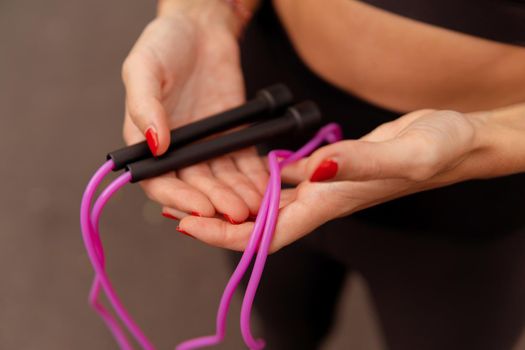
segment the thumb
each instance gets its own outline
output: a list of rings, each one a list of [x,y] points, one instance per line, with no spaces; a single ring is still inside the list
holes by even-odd
[[[421,159],[420,151],[408,137],[400,137],[391,140],[380,142],[372,142],[360,140],[348,140],[335,143],[319,149],[310,156],[307,161],[305,173],[312,182],[346,180],[361,181],[391,178],[413,178],[415,167]]]
[[[162,77],[160,69],[156,69],[148,62],[139,58],[129,57],[124,64],[123,69],[123,79],[126,91],[126,106],[131,120],[143,134],[153,155],[157,156],[162,154],[168,149],[170,141],[170,132],[168,123],[166,110],[161,102],[162,96]]]

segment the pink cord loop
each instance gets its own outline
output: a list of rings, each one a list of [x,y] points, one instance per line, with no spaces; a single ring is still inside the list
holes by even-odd
[[[121,302],[113,288],[105,269],[103,250],[98,230],[98,220],[104,206],[114,193],[130,181],[130,174],[126,172],[119,177],[108,186],[100,195],[93,208],[93,212],[90,214],[90,206],[98,186],[106,175],[113,169],[114,165],[112,161],[107,161],[95,174],[87,186],[82,199],[81,208],[81,226],[84,242],[92,265],[95,271],[95,275],[89,297],[89,304],[97,311],[108,327],[122,350],[131,350],[133,349],[126,337],[125,333],[112,315],[99,303],[98,299],[101,287],[104,292],[114,311],[132,335],[143,349],[153,350],[154,347],[131,317]]]
[[[281,187],[281,169],[285,166],[309,155],[324,142],[333,143],[342,139],[341,128],[335,123],[330,123],[319,130],[313,138],[296,152],[285,150],[274,150],[269,153],[270,180],[261,204],[249,242],[236,268],[226,286],[219,305],[216,321],[216,334],[189,340],[178,345],[175,350],[189,350],[212,346],[223,341],[226,331],[226,320],[233,295],[256,253],[255,261],[243,300],[240,319],[241,332],[248,349],[259,350],[265,347],[264,339],[255,339],[251,332],[251,312],[255,296],[264,268],[278,219]],[[154,347],[125,309],[112,286],[105,269],[104,252],[98,229],[100,217],[104,207],[112,196],[132,179],[127,171],[112,182],[100,195],[91,209],[91,205],[97,189],[103,179],[115,167],[111,160],[105,163],[94,175],[86,187],[81,204],[81,224],[82,234],[88,255],[95,272],[93,283],[89,296],[89,303],[105,322],[121,349],[128,350],[133,349],[126,337],[125,333],[112,315],[98,301],[101,288],[114,311],[129,332],[144,350],[153,350]]]
[[[241,332],[246,345],[252,350],[265,348],[264,340],[256,340],[251,334],[250,316],[254,298],[262,274],[277,221],[281,187],[280,170],[285,166],[309,155],[324,142],[333,143],[342,140],[342,132],[340,126],[335,123],[330,123],[320,129],[313,138],[296,152],[285,150],[275,150],[269,153],[270,175],[270,180],[261,204],[249,242],[223,293],[217,315],[216,334],[212,336],[197,338],[183,342],[177,346],[175,350],[191,350],[216,345],[224,339],[226,327],[226,320],[232,297],[242,278],[249,266],[256,251],[257,256],[242,304],[241,315]]]

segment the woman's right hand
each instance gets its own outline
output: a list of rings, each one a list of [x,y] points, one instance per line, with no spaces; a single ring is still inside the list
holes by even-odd
[[[126,113],[124,125],[124,137],[127,144],[139,142],[146,138],[153,154],[159,156],[167,150],[170,140],[170,129],[186,124],[240,104],[244,101],[244,90],[236,34],[238,30],[237,19],[227,2],[222,0],[163,0],[159,6],[159,16],[147,26],[123,64],[123,78],[126,90]],[[180,218],[188,213],[210,217],[219,212],[232,222],[241,222],[257,212],[267,179],[267,172],[263,162],[253,148],[247,149],[156,178],[141,182],[146,194],[164,207],[163,212]]]

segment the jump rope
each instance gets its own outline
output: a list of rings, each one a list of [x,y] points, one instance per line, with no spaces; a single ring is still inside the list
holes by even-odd
[[[142,349],[151,350],[155,348],[125,308],[114,289],[105,269],[105,255],[99,231],[99,222],[102,211],[109,200],[117,191],[129,183],[133,183],[185,167],[240,149],[287,135],[294,137],[302,134],[321,124],[321,113],[313,102],[307,101],[288,107],[292,101],[292,95],[286,86],[278,84],[259,91],[255,98],[240,106],[171,131],[171,144],[165,155],[154,159],[145,141],[109,153],[106,161],[91,178],[82,197],[80,218],[82,234],[87,252],[95,273],[88,299],[91,307],[99,314],[122,350],[133,350],[132,346],[126,334],[126,329]],[[308,155],[325,142],[332,143],[342,139],[342,131],[336,123],[330,123],[319,129],[312,139],[295,152],[287,150],[272,150],[268,155],[270,176],[249,242],[222,295],[217,313],[215,334],[185,341],[177,346],[175,350],[190,350],[219,344],[225,337],[227,316],[233,295],[256,253],[255,261],[242,303],[240,322],[242,336],[248,348],[254,350],[264,349],[265,345],[264,339],[255,339],[251,331],[250,319],[253,301],[262,275],[278,217],[281,183],[281,168]],[[125,170],[102,191],[93,204],[97,189],[103,180],[111,171]],[[98,301],[102,291],[119,320]],[[241,125],[247,125],[243,129],[232,131],[210,139],[202,139]]]

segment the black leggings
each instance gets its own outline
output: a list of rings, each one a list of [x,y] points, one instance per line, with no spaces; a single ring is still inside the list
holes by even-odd
[[[354,214],[350,217],[330,222],[303,239],[270,257],[256,301],[256,308],[263,320],[269,349],[316,349],[330,328],[341,287],[348,273],[354,271],[360,272],[368,283],[389,349],[398,350],[466,349],[509,350],[524,326],[525,302],[525,174],[483,181],[471,181],[398,199]],[[263,86],[280,81],[289,85],[298,99],[312,98],[319,104],[327,120],[340,123],[347,138],[360,137],[380,124],[398,117],[397,113],[373,106],[332,86],[319,78],[304,65],[294,51],[269,2],[265,2],[247,29],[241,48],[243,66],[248,96]],[[280,140],[264,148],[282,147],[295,148],[305,140]]]
[[[255,310],[261,319],[269,350],[319,349],[332,324],[344,280],[352,272],[359,272],[367,282],[385,340],[389,350],[510,350],[520,336],[525,320],[525,230],[498,238],[477,241],[426,236],[385,230],[348,218],[328,223],[305,238],[270,256],[255,301]],[[239,256],[235,253],[233,261],[237,262]]]

